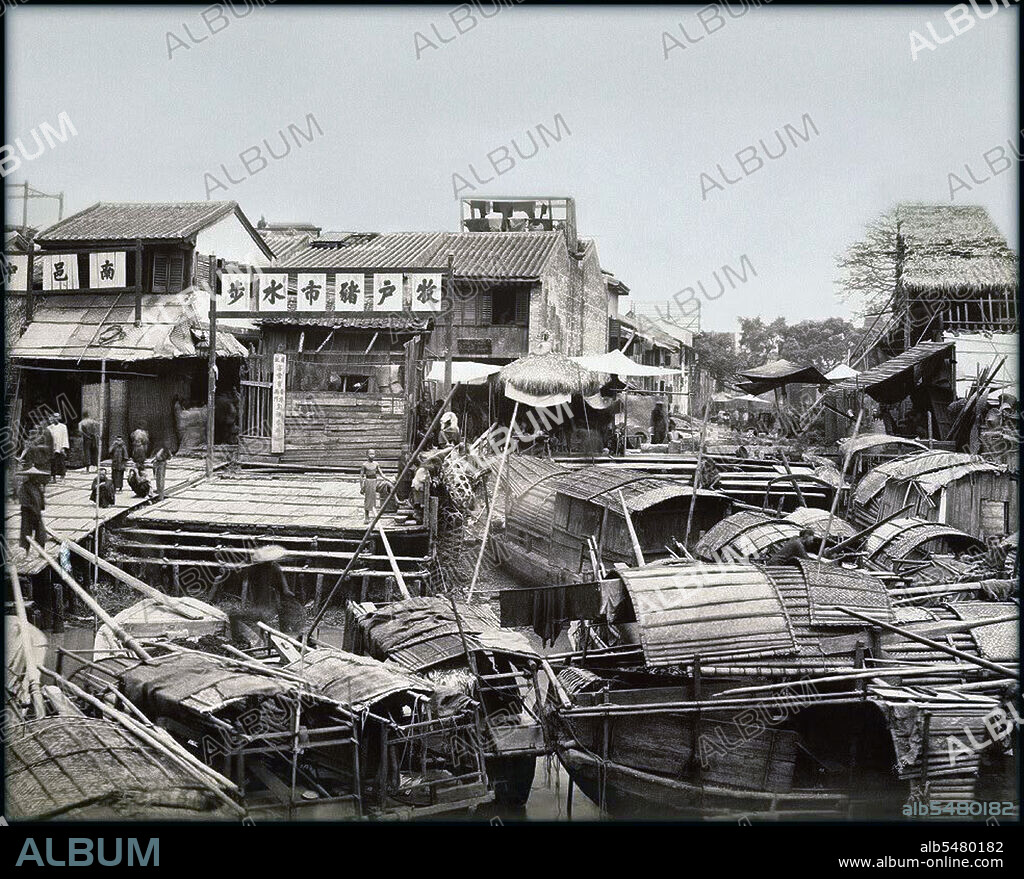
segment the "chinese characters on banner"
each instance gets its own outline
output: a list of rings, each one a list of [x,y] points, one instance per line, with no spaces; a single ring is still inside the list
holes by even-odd
[[[285,353],[275,353],[273,363],[271,429],[271,454],[282,454],[285,450],[285,426],[286,390],[285,386],[287,358]]]
[[[376,312],[387,311],[403,311],[403,274],[399,272],[374,274],[372,310]]]
[[[89,253],[89,268],[90,288],[127,288],[126,271],[126,252],[119,252]]]
[[[364,276],[360,274],[334,274],[335,306],[335,311],[360,312],[364,311]]]
[[[28,287],[26,282],[28,267],[28,255],[13,254],[5,257],[4,274],[4,282],[8,291],[27,291]]]
[[[263,312],[287,312],[288,274],[263,274],[258,276],[258,311]]]
[[[76,290],[80,289],[78,273],[78,267],[77,254],[52,254],[42,256],[42,278],[44,291]]]
[[[412,294],[412,311],[440,313],[441,309],[441,281],[442,277],[441,273],[433,273],[429,274],[409,274],[410,287]]]
[[[250,312],[252,308],[250,300],[250,278],[248,274],[240,273],[223,273],[221,277],[220,294],[217,301],[217,312]]]
[[[297,273],[297,312],[321,312],[326,311],[326,287],[327,275],[323,273]]]

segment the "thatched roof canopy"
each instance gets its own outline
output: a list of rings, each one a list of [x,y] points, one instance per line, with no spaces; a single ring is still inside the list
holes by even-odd
[[[587,397],[597,392],[601,385],[599,374],[587,370],[563,354],[552,352],[523,357],[505,366],[499,373],[499,382],[525,394],[539,397],[557,394],[581,394]]]

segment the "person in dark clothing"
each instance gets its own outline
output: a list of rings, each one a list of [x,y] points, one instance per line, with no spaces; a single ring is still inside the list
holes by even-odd
[[[798,536],[785,541],[777,546],[769,555],[767,563],[771,565],[784,565],[793,564],[800,559],[806,559],[808,555],[807,549],[814,549],[815,536],[813,531],[808,528],[803,528]]]
[[[113,485],[115,492],[123,490],[124,481],[124,473],[128,463],[129,455],[127,447],[123,438],[121,435],[116,435],[114,440],[110,447],[112,477]]]
[[[44,479],[48,479],[49,474],[33,466],[18,473],[22,480],[18,492],[20,507],[20,544],[27,553],[29,549],[28,537],[32,536],[41,547],[45,547],[46,535],[43,514],[45,503]]]
[[[141,498],[145,498],[149,496],[151,486],[149,481],[139,470],[133,463],[128,472],[127,480],[130,487],[137,497]]]
[[[667,421],[662,402],[656,402],[651,415],[651,440],[652,444],[661,444],[665,442],[667,431]]]
[[[141,470],[145,465],[146,458],[148,454],[150,439],[148,432],[144,429],[139,427],[131,433],[131,455],[132,459]]]
[[[81,434],[83,443],[83,455],[87,473],[92,465],[99,466],[99,425],[97,421],[91,418],[88,411],[83,411],[83,416],[79,423],[79,430]]]
[[[289,586],[284,572],[279,562],[287,553],[281,546],[271,545],[258,548],[252,552],[251,561],[247,569],[249,601],[231,606],[228,612],[233,638],[242,644],[247,641],[242,628],[243,624],[254,624],[260,621],[280,628],[288,634],[299,634],[304,626],[304,609]]]
[[[161,447],[155,455],[152,462],[156,487],[157,498],[162,500],[164,497],[167,464],[171,456],[164,447]]]
[[[32,432],[27,444],[27,454],[26,459],[32,466],[46,474],[48,478],[51,474],[51,468],[55,449],[53,437],[47,424],[40,424]]]
[[[999,579],[1005,576],[1006,563],[1008,554],[1006,548],[1002,546],[1002,536],[989,535],[986,539],[985,565],[989,576]]]
[[[115,493],[113,483],[109,478],[105,469],[100,468],[97,476],[93,481],[89,499],[96,503],[98,495],[98,503],[101,508],[111,507],[115,502]]]

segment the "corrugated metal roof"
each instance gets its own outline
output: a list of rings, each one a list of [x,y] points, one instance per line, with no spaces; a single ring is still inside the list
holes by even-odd
[[[108,295],[52,295],[38,308],[23,334],[13,345],[11,356],[17,359],[34,359],[134,361],[206,356],[208,325],[200,320],[193,295],[143,294],[141,326],[135,326],[134,296],[130,294]],[[249,352],[230,332],[222,330],[217,333],[217,353],[224,357],[243,357]]]
[[[205,201],[199,202],[156,203],[98,203],[64,219],[39,234],[37,241],[44,242],[99,241],[141,238],[146,239],[184,239],[210,224],[235,211],[238,206],[235,201]]]
[[[687,566],[652,566],[618,572],[630,596],[636,616],[646,663],[650,666],[665,666],[691,661],[698,656],[703,660],[793,654],[797,649],[792,628],[775,585],[763,571],[752,565],[698,565]]]
[[[561,232],[486,233],[400,232],[395,233],[348,233],[333,239],[313,239],[304,246],[291,249],[280,256],[277,265],[283,269],[364,269],[368,270],[445,268],[448,254],[452,252],[455,277],[509,280],[533,280],[541,277],[554,250],[566,243]]]
[[[980,544],[979,540],[954,527],[914,517],[898,518],[882,524],[869,533],[865,540],[865,548],[872,559],[884,552],[887,557],[897,560],[905,558],[922,544],[934,539],[951,537],[959,540]]]
[[[953,350],[954,342],[922,342],[895,357],[861,373],[857,377],[844,380],[833,385],[829,388],[826,395],[832,397],[860,390],[870,392],[886,382],[893,380],[917,365],[943,353]]]

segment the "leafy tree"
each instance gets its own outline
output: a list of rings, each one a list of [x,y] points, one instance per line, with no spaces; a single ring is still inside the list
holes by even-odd
[[[800,364],[812,364],[824,373],[841,363],[845,363],[849,352],[865,332],[855,327],[850,321],[837,317],[823,320],[806,320],[785,328],[779,351],[781,358]]]
[[[784,338],[786,327],[785,319],[780,317],[767,324],[759,317],[753,318],[739,318],[741,331],[740,340],[740,348],[748,367],[758,366],[768,361],[780,358],[779,350]]]
[[[734,335],[730,333],[702,332],[694,336],[694,348],[699,366],[720,381],[732,381],[738,370],[746,366],[746,362],[734,353]]]

